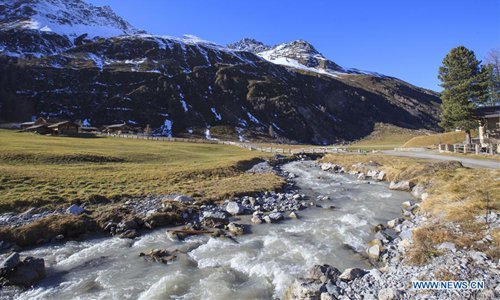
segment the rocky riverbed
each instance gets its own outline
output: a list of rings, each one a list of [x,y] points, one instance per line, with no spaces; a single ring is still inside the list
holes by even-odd
[[[386,184],[375,182],[368,184],[352,175],[322,172],[314,162],[300,161],[287,164],[279,168],[264,164],[251,168],[250,172],[276,171],[288,181],[287,187],[281,192],[269,192],[255,195],[232,198],[220,204],[206,203],[196,206],[191,198],[180,195],[170,195],[168,199],[152,197],[138,203],[133,199],[121,204],[120,209],[135,212],[137,231],[138,235],[125,236],[115,231],[115,237],[92,237],[79,241],[63,239],[28,251],[22,251],[22,255],[44,258],[48,276],[31,289],[18,293],[19,298],[45,297],[63,299],[79,297],[103,297],[140,298],[144,299],[174,297],[181,299],[226,299],[235,295],[251,299],[285,298],[285,289],[314,264],[323,263],[334,264],[340,268],[354,267],[363,268],[369,267],[365,246],[374,237],[370,227],[398,216],[402,203],[411,199],[408,194],[398,191],[389,191]],[[170,212],[178,206],[185,207],[179,212],[185,226],[164,230],[143,231],[148,216]],[[108,221],[110,230],[134,225],[119,220]],[[73,206],[73,212],[80,211]]]
[[[342,272],[334,266],[325,264],[314,266],[287,289],[286,299],[322,299],[377,299],[381,300],[404,299],[500,299],[500,261],[493,261],[484,253],[473,250],[460,249],[454,243],[446,242],[439,244],[436,248],[439,252],[430,262],[419,265],[409,262],[409,255],[415,246],[412,241],[413,231],[419,227],[443,226],[423,213],[417,213],[420,204],[407,200],[401,217],[376,226],[375,238],[367,244],[366,253],[376,268],[348,268]],[[413,288],[412,283],[418,281],[478,281],[484,283],[484,289],[457,289],[441,290],[433,289],[421,290]],[[493,211],[487,215],[476,218],[476,222],[488,227],[484,238],[476,243],[491,244],[494,231],[500,229],[500,217]],[[361,180],[383,180],[386,174],[377,170],[378,164],[368,164],[353,166],[351,173]],[[423,187],[407,181],[390,182],[389,189],[408,191],[418,200],[426,199],[428,195]],[[342,166],[327,163],[319,166],[322,170],[337,173],[346,172]],[[460,233],[460,227],[448,222],[448,230]],[[369,172],[355,171],[359,168]]]
[[[488,299],[498,296],[498,262],[493,262],[483,253],[461,249],[448,242],[439,246],[442,254],[427,265],[413,266],[406,262],[406,253],[411,250],[412,232],[417,227],[432,221],[419,211],[418,200],[428,196],[424,187],[408,182],[384,183],[385,175],[374,163],[359,165],[359,171],[348,172],[343,167],[333,164],[320,164],[310,161],[297,161],[281,165],[262,163],[247,171],[255,173],[275,172],[287,180],[284,191],[230,198],[221,203],[200,203],[184,195],[169,195],[132,198],[117,204],[108,211],[91,211],[96,208],[74,205],[62,210],[50,211],[32,210],[20,215],[11,214],[0,216],[0,220],[10,220],[16,226],[36,223],[45,216],[69,215],[74,216],[95,215],[97,226],[115,237],[89,235],[79,242],[63,236],[48,240],[49,244],[28,250],[4,242],[3,253],[13,250],[21,251],[22,257],[43,258],[44,271],[34,288],[22,290],[5,288],[0,291],[0,297],[30,299],[35,297],[59,299],[117,297],[125,299],[177,298],[182,299],[224,299],[237,297],[252,299],[398,299],[415,298],[454,299],[458,297]],[[409,287],[413,279],[482,279],[488,288],[481,291],[445,291],[419,293]],[[498,216],[493,213],[487,218],[492,230],[499,224]],[[167,231],[156,228],[179,223]],[[483,244],[492,242],[486,236]],[[22,267],[22,258],[16,266]]]

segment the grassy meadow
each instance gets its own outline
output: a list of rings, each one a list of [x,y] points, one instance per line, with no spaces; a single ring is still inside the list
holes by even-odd
[[[404,143],[403,147],[413,148],[414,147],[431,147],[436,146],[440,144],[448,144],[463,143],[465,139],[465,132],[461,131],[452,131],[454,132],[449,132],[432,134],[419,136],[413,138]],[[477,133],[471,132],[473,137],[477,136]]]
[[[217,200],[233,195],[277,188],[283,183],[279,177],[272,175],[259,175],[247,174],[242,171],[254,161],[268,154],[253,152],[235,147],[213,144],[201,144],[123,139],[107,137],[83,138],[43,136],[0,129],[0,211],[22,210],[32,206],[58,207],[76,201],[86,201],[96,195],[115,198],[153,194],[183,193],[200,199]]]
[[[414,130],[403,128],[388,124],[378,123],[375,126],[374,130],[371,134],[360,140],[352,143],[347,146],[348,149],[373,150],[382,150],[393,149],[398,147],[402,147],[405,143],[415,137],[420,136],[427,132],[424,130]]]

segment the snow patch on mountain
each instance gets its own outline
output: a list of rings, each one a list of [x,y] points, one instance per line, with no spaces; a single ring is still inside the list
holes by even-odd
[[[144,33],[144,31],[138,30],[113,12],[110,6],[98,7],[80,0],[0,0],[1,13],[0,14],[0,29],[10,29],[15,28],[20,29],[37,30],[47,32],[52,32],[74,38],[87,34],[89,38],[100,37],[108,37]]]
[[[227,48],[232,49],[239,51],[245,51],[255,53],[257,53],[269,50],[271,47],[266,45],[263,43],[254,39],[246,38],[243,39],[237,42],[230,44],[228,44]]]
[[[217,120],[220,121],[222,120],[222,117],[213,106],[211,109],[211,110]]]
[[[289,43],[285,43],[270,47],[261,42],[251,39],[246,38],[226,46],[237,51],[242,51],[251,52],[259,56],[269,62],[287,67],[307,71],[338,78],[342,75],[349,74],[367,75],[381,77],[385,76],[378,73],[359,70],[360,69],[343,68],[325,57],[319,52],[309,43],[303,40],[297,40]]]

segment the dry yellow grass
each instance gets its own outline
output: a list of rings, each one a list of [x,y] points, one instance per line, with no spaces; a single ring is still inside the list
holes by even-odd
[[[408,259],[411,263],[419,265],[426,263],[430,259],[437,256],[442,254],[436,250],[435,245],[442,243],[451,239],[451,236],[447,230],[441,228],[437,228],[423,227],[424,228],[419,228],[413,231],[413,235],[412,235],[414,247],[408,252]]]
[[[425,185],[430,194],[428,200],[422,202],[421,208],[435,215],[445,214],[446,218],[451,221],[468,220],[472,217],[484,212],[487,204],[496,210],[500,210],[500,186],[497,181],[500,176],[500,170],[459,168],[442,168],[450,165],[446,163],[439,164],[422,159],[387,156],[380,154],[361,155],[355,154],[332,154],[324,157],[323,161],[337,163],[349,167],[356,163],[374,161],[381,165],[380,169],[387,173],[387,180],[409,180],[415,183],[420,183]]]
[[[165,142],[111,138],[75,138],[42,136],[5,130],[0,130],[0,211],[13,210],[20,210],[33,206],[45,206],[54,207],[74,201],[84,201],[94,195],[100,195],[110,198],[119,198],[125,195],[137,196],[151,194],[183,193],[202,199],[220,199],[232,195],[279,188],[283,183],[282,179],[273,175],[256,175],[243,173],[243,169],[250,166],[257,158],[269,155],[231,146],[211,144],[171,143]]]
[[[376,123],[374,130],[371,134],[364,138],[356,142],[349,144],[347,148],[354,149],[364,149],[368,150],[377,149],[381,150],[386,149],[392,149],[400,147],[404,144],[409,140],[417,136],[420,136],[426,133],[430,133],[430,131],[420,130],[415,130],[398,127],[390,124]]]
[[[450,132],[435,134],[424,135],[415,137],[411,139],[404,143],[403,147],[409,148],[422,147],[432,147],[441,144],[449,144],[462,143],[465,139],[465,133],[461,131],[456,132]],[[472,136],[477,136],[473,131]]]
[[[500,155],[479,154],[469,153],[466,154],[460,153],[446,152],[444,153],[439,153],[440,155],[447,156],[452,156],[465,158],[469,158],[485,160],[493,160],[500,161]]]

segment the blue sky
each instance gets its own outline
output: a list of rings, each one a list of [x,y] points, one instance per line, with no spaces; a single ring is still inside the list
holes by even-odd
[[[352,67],[398,77],[413,84],[439,91],[437,72],[443,58],[452,47],[463,45],[474,51],[481,61],[491,49],[500,47],[500,0],[408,0],[364,1],[356,0],[346,1],[311,0],[307,1],[257,0],[250,1],[222,0],[145,0],[141,1],[125,0],[87,0],[95,5],[110,5],[119,14],[135,26],[153,34],[179,36],[191,34],[223,45],[247,37],[251,37],[271,45],[301,39],[307,40],[328,58],[345,67]]]

